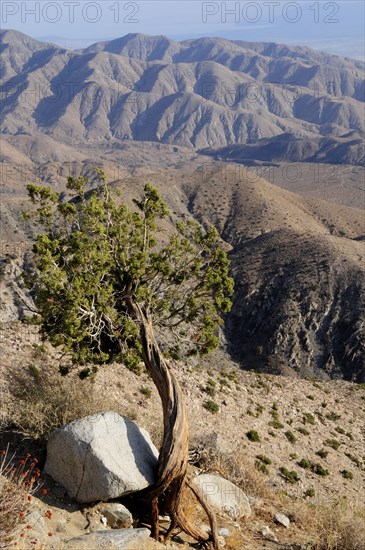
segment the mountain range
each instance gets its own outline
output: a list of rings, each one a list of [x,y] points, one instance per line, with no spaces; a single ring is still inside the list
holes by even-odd
[[[0,76],[3,103],[2,114],[2,133],[6,135],[46,135],[66,144],[84,142],[89,143],[116,140],[150,141],[177,145],[198,150],[221,147],[220,156],[224,158],[233,154],[242,159],[263,158],[273,160],[289,160],[294,151],[295,160],[362,163],[364,159],[363,133],[365,129],[364,112],[364,63],[315,51],[305,47],[290,47],[278,44],[231,41],[220,38],[206,38],[176,42],[165,37],[130,34],[112,41],[96,43],[86,49],[73,51],[37,41],[16,31],[1,31],[2,66]]]

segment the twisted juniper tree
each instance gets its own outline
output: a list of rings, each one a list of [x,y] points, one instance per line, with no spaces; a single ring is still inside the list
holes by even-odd
[[[160,451],[156,483],[140,496],[151,505],[152,529],[156,539],[159,535],[158,517],[160,512],[169,515],[171,522],[166,539],[176,526],[198,540],[207,542],[209,535],[188,522],[182,507],[182,492],[187,486],[202,504],[210,519],[213,547],[218,548],[215,518],[207,504],[187,478],[188,436],[187,413],[181,388],[171,366],[174,360],[197,354],[206,355],[218,345],[217,329],[222,322],[222,314],[230,310],[233,281],[229,275],[229,260],[221,247],[216,229],[204,230],[193,221],[176,223],[163,238],[158,239],[159,222],[170,214],[156,189],[146,184],[142,200],[134,200],[135,208],[131,209],[112,196],[102,171],[98,170],[97,184],[87,191],[89,181],[81,177],[67,179],[68,199],[64,200],[49,188],[32,184],[27,187],[36,218],[42,227],[33,248],[34,266],[29,275],[29,283],[33,288],[37,310],[41,317],[41,332],[53,345],[62,347],[77,364],[105,364],[116,361],[137,372],[144,366],[156,385],[162,402],[164,421],[164,435]]]

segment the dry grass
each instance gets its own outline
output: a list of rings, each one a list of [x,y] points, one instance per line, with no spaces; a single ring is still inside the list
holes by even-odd
[[[37,459],[32,459],[29,454],[23,459],[17,459],[15,455],[9,456],[8,449],[0,451],[1,455],[0,462],[0,548],[9,548],[18,538],[22,536],[23,522],[26,512],[29,508],[33,493],[40,488],[37,481],[40,473],[37,467]]]
[[[364,506],[352,506],[345,500],[341,500],[333,505],[319,506],[310,519],[315,525],[315,550],[365,550],[365,510]]]
[[[92,380],[81,380],[75,375],[62,376],[59,372],[57,367],[47,365],[42,367],[25,370],[13,377],[10,389],[12,399],[3,418],[3,425],[11,425],[34,439],[45,442],[53,430],[67,424],[72,421],[89,415],[112,410],[119,412],[118,404],[112,399],[107,398],[96,391]]]
[[[227,454],[229,453],[220,453],[216,448],[213,441],[211,442],[205,439],[204,442],[204,448],[199,465],[200,468],[206,471],[216,472],[239,486],[245,493],[257,498],[272,498],[275,493],[266,485],[262,474],[250,465],[247,464],[244,455],[239,453]]]

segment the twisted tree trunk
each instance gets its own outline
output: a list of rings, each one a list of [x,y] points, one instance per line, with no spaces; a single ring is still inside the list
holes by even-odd
[[[158,390],[162,402],[164,423],[164,434],[159,456],[157,479],[154,485],[146,490],[144,497],[151,501],[152,509],[152,529],[153,535],[158,541],[159,533],[159,512],[170,516],[171,524],[165,536],[165,541],[170,537],[174,528],[179,528],[196,540],[203,542],[212,541],[213,550],[219,550],[216,519],[215,515],[197,488],[191,484],[187,477],[187,472],[189,440],[187,412],[180,384],[164,358],[156,340],[152,324],[146,313],[137,304],[132,304],[134,316],[139,323],[144,363]],[[205,510],[209,519],[211,530],[211,535],[191,524],[184,513],[182,505],[182,496],[184,488],[189,488]]]

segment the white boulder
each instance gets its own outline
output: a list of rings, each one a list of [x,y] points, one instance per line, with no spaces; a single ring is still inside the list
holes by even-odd
[[[47,447],[47,458],[44,471],[48,474],[58,483],[67,489],[68,494],[79,502],[86,503],[103,500],[108,500],[140,490],[154,483],[158,459],[158,452],[152,442],[148,433],[128,418],[112,412],[106,412],[83,418],[54,431],[51,435]]]

